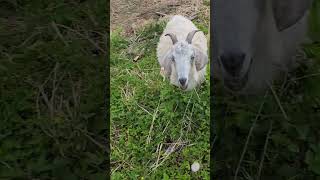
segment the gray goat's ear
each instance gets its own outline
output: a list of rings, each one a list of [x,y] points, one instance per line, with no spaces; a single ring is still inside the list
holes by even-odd
[[[275,21],[277,27],[279,31],[282,31],[290,27],[299,21],[310,7],[312,2],[312,0],[272,0],[272,6],[273,14]]]
[[[195,64],[197,71],[199,71],[203,69],[208,62],[208,56],[204,53],[198,49],[195,48],[195,55],[194,53],[195,57],[194,56],[195,60]]]
[[[173,55],[172,57],[172,51],[169,51],[166,55],[163,63],[162,66],[164,68],[166,76],[170,76],[172,71],[171,67]]]

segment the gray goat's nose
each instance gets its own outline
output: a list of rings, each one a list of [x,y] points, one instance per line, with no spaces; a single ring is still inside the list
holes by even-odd
[[[223,66],[223,67],[230,75],[235,76],[239,75],[240,72],[245,58],[245,54],[243,53],[229,52],[227,53],[223,53],[220,57],[221,62]]]
[[[186,83],[187,79],[185,78],[179,78],[179,81],[182,86],[184,86]]]

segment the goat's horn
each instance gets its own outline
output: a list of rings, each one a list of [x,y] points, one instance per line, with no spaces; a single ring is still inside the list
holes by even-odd
[[[192,42],[192,40],[196,32],[201,31],[199,30],[196,30],[189,32],[187,36],[186,40],[190,45]]]
[[[164,36],[169,36],[171,39],[173,43],[174,44],[178,41],[176,35],[172,34],[173,33],[169,33]]]

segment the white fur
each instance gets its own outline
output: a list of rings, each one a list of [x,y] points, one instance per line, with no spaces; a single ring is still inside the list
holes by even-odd
[[[291,67],[295,62],[293,57],[298,49],[300,44],[306,40],[307,26],[307,19],[308,13],[294,25],[287,29],[281,32],[280,33],[276,27],[271,6],[271,1],[267,1],[266,5],[265,14],[259,25],[259,34],[255,40],[257,44],[255,53],[253,51],[252,57],[254,60],[251,66],[251,71],[249,74],[247,86],[243,89],[241,93],[248,94],[255,94],[264,91],[268,86],[267,81],[270,85],[273,80],[279,78],[280,73],[285,73],[290,71]],[[222,71],[218,64],[214,64],[214,76],[218,78],[218,79],[222,79]]]
[[[161,67],[163,67],[165,62],[165,56],[172,47],[173,45],[170,37],[164,35],[168,33],[174,33],[177,37],[178,41],[185,40],[189,32],[193,31],[198,29],[190,20],[180,15],[174,15],[167,24],[165,29],[162,34],[159,41],[157,49],[157,53],[158,61]],[[206,71],[206,66],[201,70],[197,72],[195,65],[193,64],[189,78],[189,82],[186,91],[192,90],[198,85],[202,83],[205,79]],[[194,46],[206,54],[208,49],[207,46],[207,40],[203,32],[197,32],[194,36],[192,43]],[[178,78],[177,77],[177,71],[176,73],[173,63],[172,66],[172,70],[171,74],[169,78],[170,79],[170,83],[174,85],[179,86]]]
[[[258,40],[258,50],[254,57],[257,61],[253,63],[252,72],[249,78],[249,85],[247,89],[250,89],[254,91],[254,89],[261,90],[267,88],[265,82],[269,82],[271,84],[272,80],[278,77],[279,73],[284,72],[288,72],[291,68],[293,57],[300,44],[305,40],[305,36],[307,31],[307,14],[296,24],[286,30],[282,32],[278,32],[276,28],[272,14],[271,3],[268,3],[267,14],[265,18],[265,24],[261,28],[261,35]]]

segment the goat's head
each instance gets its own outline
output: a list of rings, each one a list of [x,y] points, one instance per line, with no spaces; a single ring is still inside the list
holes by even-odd
[[[256,40],[259,35],[262,20],[269,13],[276,31],[283,31],[297,23],[304,15],[310,5],[312,0],[271,0],[271,4],[266,3],[269,0],[216,0],[213,5],[212,24],[214,35],[213,39],[214,53],[213,51],[214,60],[217,64],[224,82],[225,87],[233,91],[240,91],[246,87],[248,80],[248,75],[250,71],[250,67],[254,60],[253,55],[256,50]],[[268,5],[270,5],[270,11],[267,10]]]
[[[170,33],[165,35],[171,38],[173,45],[172,47],[166,56],[165,62],[165,67],[164,67],[167,73],[171,75],[172,71],[171,67],[174,67],[179,86],[184,90],[188,88],[189,77],[194,67],[195,67],[197,71],[199,71],[203,69],[208,62],[208,58],[206,54],[197,48],[193,45],[192,44],[192,40],[196,32],[200,31],[196,30],[189,32],[186,39],[179,42],[175,34]]]

